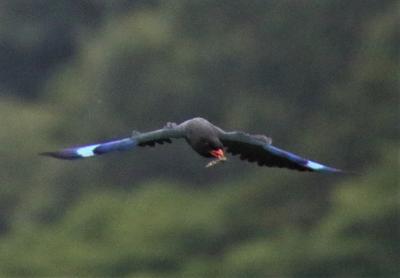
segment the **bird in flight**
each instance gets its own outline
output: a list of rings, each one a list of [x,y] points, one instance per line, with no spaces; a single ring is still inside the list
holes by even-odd
[[[220,162],[226,161],[225,151],[233,155],[239,155],[240,159],[255,162],[260,166],[277,167],[292,169],[302,171],[333,173],[343,172],[342,171],[301,157],[289,152],[273,146],[271,138],[264,135],[254,135],[238,131],[225,131],[202,118],[192,118],[180,124],[172,123],[167,123],[163,128],[153,131],[140,133],[142,132],[133,131],[131,137],[100,143],[80,146],[63,149],[58,151],[40,153],[43,155],[61,159],[71,160],[90,157],[104,154],[115,151],[123,151],[137,147],[154,146],[157,144],[172,143],[172,139],[185,139],[188,144],[201,156],[214,159],[207,164],[206,167],[212,166]]]

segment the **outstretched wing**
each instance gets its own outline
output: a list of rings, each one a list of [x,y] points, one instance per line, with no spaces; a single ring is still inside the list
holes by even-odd
[[[131,137],[100,143],[79,146],[63,149],[58,151],[41,153],[41,155],[49,156],[54,158],[71,160],[90,157],[116,151],[124,151],[140,146],[155,146],[155,144],[171,143],[171,138],[182,138],[184,135],[182,131],[178,128],[165,127],[166,128],[144,133],[134,132]]]
[[[266,136],[260,135],[252,135],[241,132],[226,132],[222,131],[219,136],[221,141],[227,149],[228,152],[234,155],[240,155],[240,159],[252,162],[257,162],[259,166],[280,167],[298,170],[300,171],[323,172],[333,172],[331,173],[341,172],[341,170],[329,167],[313,161],[304,158],[276,147],[271,144],[272,140]]]

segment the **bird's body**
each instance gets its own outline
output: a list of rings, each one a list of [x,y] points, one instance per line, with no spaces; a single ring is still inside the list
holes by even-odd
[[[217,162],[226,160],[224,149],[228,152],[234,155],[240,155],[240,159],[252,162],[257,162],[259,166],[282,167],[301,171],[324,172],[341,172],[341,170],[330,167],[308,160],[296,155],[273,146],[270,138],[264,135],[253,135],[238,131],[227,132],[209,122],[205,119],[201,118],[194,118],[179,124],[171,123],[167,123],[164,128],[153,131],[142,133],[134,131],[131,137],[111,141],[103,143],[75,147],[53,152],[46,152],[41,154],[61,159],[70,159],[68,160],[83,158],[99,155],[114,151],[122,151],[136,147],[153,146],[157,144],[172,143],[171,139],[176,139],[183,138],[199,154],[204,157],[211,158],[217,158]],[[215,162],[207,165],[214,165]]]
[[[209,158],[214,156],[210,152],[213,150],[222,149],[223,145],[219,139],[219,131],[217,127],[212,124],[208,121],[202,118],[195,118],[184,122],[177,127],[183,129],[185,134],[185,138],[188,144],[198,153],[202,156]]]

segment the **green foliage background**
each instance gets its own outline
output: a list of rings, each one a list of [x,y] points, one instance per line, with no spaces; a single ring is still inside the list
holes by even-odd
[[[221,277],[395,277],[400,271],[398,140],[400,61],[399,2],[394,0],[366,1],[323,0],[317,1],[210,1],[158,0],[17,1],[5,0],[0,3],[0,155],[0,276],[34,276]],[[275,145],[356,174],[338,176],[301,173],[280,169],[260,168],[234,159],[213,169],[204,169],[205,162],[182,143],[70,163],[37,157],[39,151],[127,136],[133,129],[149,130],[163,126],[168,121],[179,122],[199,115],[226,129],[240,129],[273,137]]]

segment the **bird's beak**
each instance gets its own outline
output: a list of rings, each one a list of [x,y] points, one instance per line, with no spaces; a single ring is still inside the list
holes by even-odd
[[[210,154],[218,159],[224,159],[225,157],[225,155],[223,149],[218,149],[216,150],[212,150],[210,153]]]
[[[216,149],[218,150],[214,150],[210,151],[210,154],[216,158],[218,159],[214,160],[213,160],[209,162],[206,166],[206,168],[213,166],[221,162],[223,162],[227,160],[227,158],[225,156],[223,149]]]

